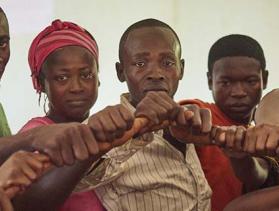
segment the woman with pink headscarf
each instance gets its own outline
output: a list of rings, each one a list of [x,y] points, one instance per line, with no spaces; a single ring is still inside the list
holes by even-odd
[[[43,125],[47,125],[56,123],[75,122],[82,122],[88,118],[90,109],[96,101],[98,94],[99,79],[98,78],[98,46],[91,34],[81,27],[71,22],[65,22],[58,20],[54,20],[51,25],[47,27],[41,32],[37,36],[33,41],[29,50],[28,60],[32,74],[32,81],[35,89],[39,95],[45,94],[48,100],[48,109],[45,116],[41,117],[36,117],[27,122],[20,131],[21,132]],[[48,208],[48,210],[52,210],[60,206],[59,211],[74,211],[105,210],[93,190],[88,192],[72,193],[62,206],[61,205],[65,199],[55,198],[55,194],[48,195],[49,203],[43,205]],[[56,190],[54,186],[53,192],[60,191],[68,192],[75,187],[65,187],[65,190]]]

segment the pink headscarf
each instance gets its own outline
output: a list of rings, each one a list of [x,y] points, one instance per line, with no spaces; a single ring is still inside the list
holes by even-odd
[[[80,46],[86,48],[93,55],[98,63],[98,55],[99,57],[98,47],[96,42],[85,29],[73,23],[69,22],[65,22],[58,20],[53,21],[51,25],[47,27],[36,36],[31,45],[29,50],[28,59],[29,64],[32,74],[32,80],[34,88],[39,94],[42,88],[39,82],[39,74],[41,70],[41,67],[48,55],[49,55],[57,49],[66,46]]]

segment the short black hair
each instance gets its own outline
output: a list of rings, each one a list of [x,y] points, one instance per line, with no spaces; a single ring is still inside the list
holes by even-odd
[[[261,67],[262,71],[266,69],[266,63],[264,53],[262,48],[258,42],[254,39],[248,36],[239,34],[233,34],[222,37],[214,43],[210,49],[208,57],[208,71],[211,75],[214,63],[218,60],[224,57],[243,56],[251,57],[254,58],[260,62]]]
[[[180,54],[181,57],[182,50],[181,49],[181,44],[178,36],[176,32],[167,24],[159,20],[151,18],[147,19],[145,19],[137,22],[128,27],[121,37],[119,45],[119,59],[121,62],[121,59],[125,43],[130,32],[136,29],[142,28],[145,27],[161,27],[169,29],[174,35],[178,42],[180,50],[179,54]]]

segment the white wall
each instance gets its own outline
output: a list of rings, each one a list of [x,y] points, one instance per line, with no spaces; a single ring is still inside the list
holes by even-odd
[[[181,40],[183,48],[183,56],[186,61],[185,77],[181,82],[176,98],[199,98],[211,101],[211,94],[207,87],[206,77],[208,49],[219,37],[232,33],[242,33],[252,36],[260,42],[264,49],[267,62],[267,67],[270,71],[269,85],[267,91],[278,86],[279,74],[276,70],[279,65],[279,61],[276,57],[279,50],[279,12],[279,0],[236,0],[232,1],[218,0],[205,1],[199,0],[81,0],[0,0],[0,4],[6,12],[10,23],[11,37],[11,58],[1,82],[0,99],[4,106],[13,132],[17,131],[27,120],[35,116],[43,115],[43,107],[38,107],[38,97],[32,87],[29,68],[27,61],[27,52],[32,39],[38,32],[56,18],[73,21],[88,29],[94,36],[99,44],[100,52],[100,77],[101,83],[98,101],[92,111],[92,113],[110,104],[115,104],[119,102],[119,94],[126,90],[126,86],[118,82],[115,71],[114,64],[118,57],[118,43],[121,35],[128,26],[137,21],[146,18],[157,18],[170,24],[177,32]]]

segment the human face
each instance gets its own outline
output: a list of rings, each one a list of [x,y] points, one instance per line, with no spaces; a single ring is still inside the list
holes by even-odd
[[[4,13],[0,12],[0,80],[4,72],[5,68],[10,56],[10,50],[9,41],[10,39],[8,22],[6,17],[5,17]]]
[[[116,66],[118,77],[121,82],[126,80],[131,97],[131,102],[135,107],[149,91],[163,91],[168,92],[169,96],[173,97],[177,89],[179,81],[183,75],[184,61],[180,59],[180,46],[174,34],[169,29],[161,27],[142,27],[144,28],[135,29],[130,32],[125,43],[121,63],[117,63]]]
[[[58,49],[49,56],[44,64],[42,70],[45,76],[43,87],[43,91],[47,94],[49,102],[49,109],[48,116],[56,122],[81,122],[88,117],[90,108],[93,106],[97,98],[98,92],[98,79],[97,64],[95,60],[88,50],[84,48],[76,46],[69,46]]]
[[[266,70],[261,70],[260,62],[255,59],[250,57],[239,56],[234,57],[225,57],[220,59],[215,62],[213,66],[212,75],[208,75],[208,79],[209,87],[212,91],[213,97],[216,104],[228,117],[237,122],[241,124],[247,124],[251,117],[253,111],[256,105],[258,104],[262,94],[262,90],[266,87],[267,79],[268,74]]]

